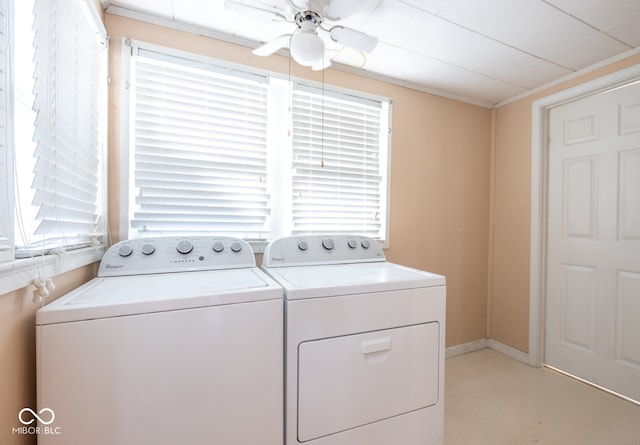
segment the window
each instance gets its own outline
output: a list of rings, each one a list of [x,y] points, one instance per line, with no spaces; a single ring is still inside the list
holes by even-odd
[[[194,234],[212,232],[250,239],[264,239],[267,235],[268,208],[266,142],[268,86],[264,77],[215,70],[203,65],[194,65],[179,59],[161,60],[153,52],[141,51],[132,59],[131,106],[131,144],[135,147],[130,158],[131,192],[129,198],[129,223],[132,236],[183,233]]]
[[[355,233],[386,240],[387,190],[387,170],[390,102],[386,99],[285,79],[202,57],[139,42],[126,42],[132,48],[125,61],[129,66],[129,115],[126,119],[128,150],[122,173],[124,182],[121,211],[122,238],[171,234],[219,233],[252,240],[254,249],[270,239],[293,234],[320,233]]]
[[[18,202],[16,217],[15,243],[17,252],[29,256],[34,250],[39,253],[46,250],[91,245],[95,237],[104,235],[101,212],[102,190],[101,186],[104,86],[105,73],[104,66],[106,38],[103,32],[98,32],[96,23],[91,24],[86,15],[90,7],[84,0],[20,0],[16,5],[15,142]],[[32,171],[34,176],[24,175],[24,171]]]
[[[6,204],[0,210],[0,260],[6,261],[102,244],[107,231],[103,208],[105,201],[103,149],[106,132],[106,66],[107,36],[92,0],[8,0],[0,3],[7,9],[1,19],[7,20],[0,33],[6,41],[4,61],[9,65],[3,75],[6,110],[2,110],[2,122],[8,123],[2,130],[0,148],[0,170],[5,173],[0,181],[0,191]],[[29,281],[5,286],[4,275],[0,279],[0,292],[14,286],[26,285]],[[32,261],[29,266],[13,264],[11,268],[34,267]],[[95,252],[87,256],[87,261],[96,261]],[[70,261],[74,267],[82,266],[81,261]],[[66,269],[57,267],[57,273]]]
[[[386,164],[386,150],[381,150],[381,141],[386,141],[387,135],[387,117],[381,102],[298,85],[293,92],[293,185],[292,234],[319,233],[355,233],[376,238],[382,238],[385,195],[383,168]]]

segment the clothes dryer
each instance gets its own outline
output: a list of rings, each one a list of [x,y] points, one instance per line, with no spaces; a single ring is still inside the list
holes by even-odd
[[[48,408],[55,418],[51,424],[40,429],[38,444],[91,445],[259,444],[282,445],[283,303],[281,287],[256,267],[254,253],[245,241],[226,237],[203,237],[181,238],[169,237],[118,242],[106,252],[101,262],[98,277],[36,312],[38,411]]]
[[[371,445],[434,445],[443,443],[444,413],[445,277],[387,262],[380,246],[373,240],[360,236],[333,235],[288,237],[274,241],[266,247],[262,269],[283,286],[285,298],[285,444],[342,445],[364,444]]]

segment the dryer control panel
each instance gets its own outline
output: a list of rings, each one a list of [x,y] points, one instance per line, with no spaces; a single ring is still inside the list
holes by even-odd
[[[246,241],[230,237],[203,237],[167,237],[145,238],[120,241],[109,248],[103,256],[98,273],[99,277],[164,273],[254,267],[256,267],[254,252]]]
[[[305,236],[294,236],[281,238],[270,242],[264,250],[263,267],[278,267],[308,265],[385,261],[385,256],[381,247],[375,240],[359,235],[307,235]]]

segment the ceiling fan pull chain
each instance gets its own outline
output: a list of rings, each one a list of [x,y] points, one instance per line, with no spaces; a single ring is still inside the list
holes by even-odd
[[[321,114],[321,168],[325,168],[324,157],[324,124],[325,106],[324,102],[325,94],[325,70],[322,70],[322,91]]]

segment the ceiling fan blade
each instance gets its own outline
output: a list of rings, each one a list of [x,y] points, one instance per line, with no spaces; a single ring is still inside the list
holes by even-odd
[[[291,21],[291,18],[287,17],[286,12],[276,7],[264,7],[238,1],[230,0],[226,0],[224,4],[227,9],[235,10],[242,14],[252,15],[252,16],[263,19],[267,18],[276,21]]]
[[[381,0],[323,0],[326,4],[324,10],[324,14],[327,19],[335,21],[349,17],[357,13],[362,12],[368,13],[372,11],[380,4]]]
[[[289,0],[288,2],[290,6],[294,9],[298,11],[302,11],[310,9],[309,0]]]
[[[289,34],[285,34],[278,37],[256,48],[252,52],[253,54],[259,56],[269,56],[284,48],[287,48],[291,37]]]
[[[350,28],[346,28],[341,26],[335,26],[328,31],[332,40],[337,43],[353,49],[367,53],[371,53],[377,45],[378,39],[375,37]]]

